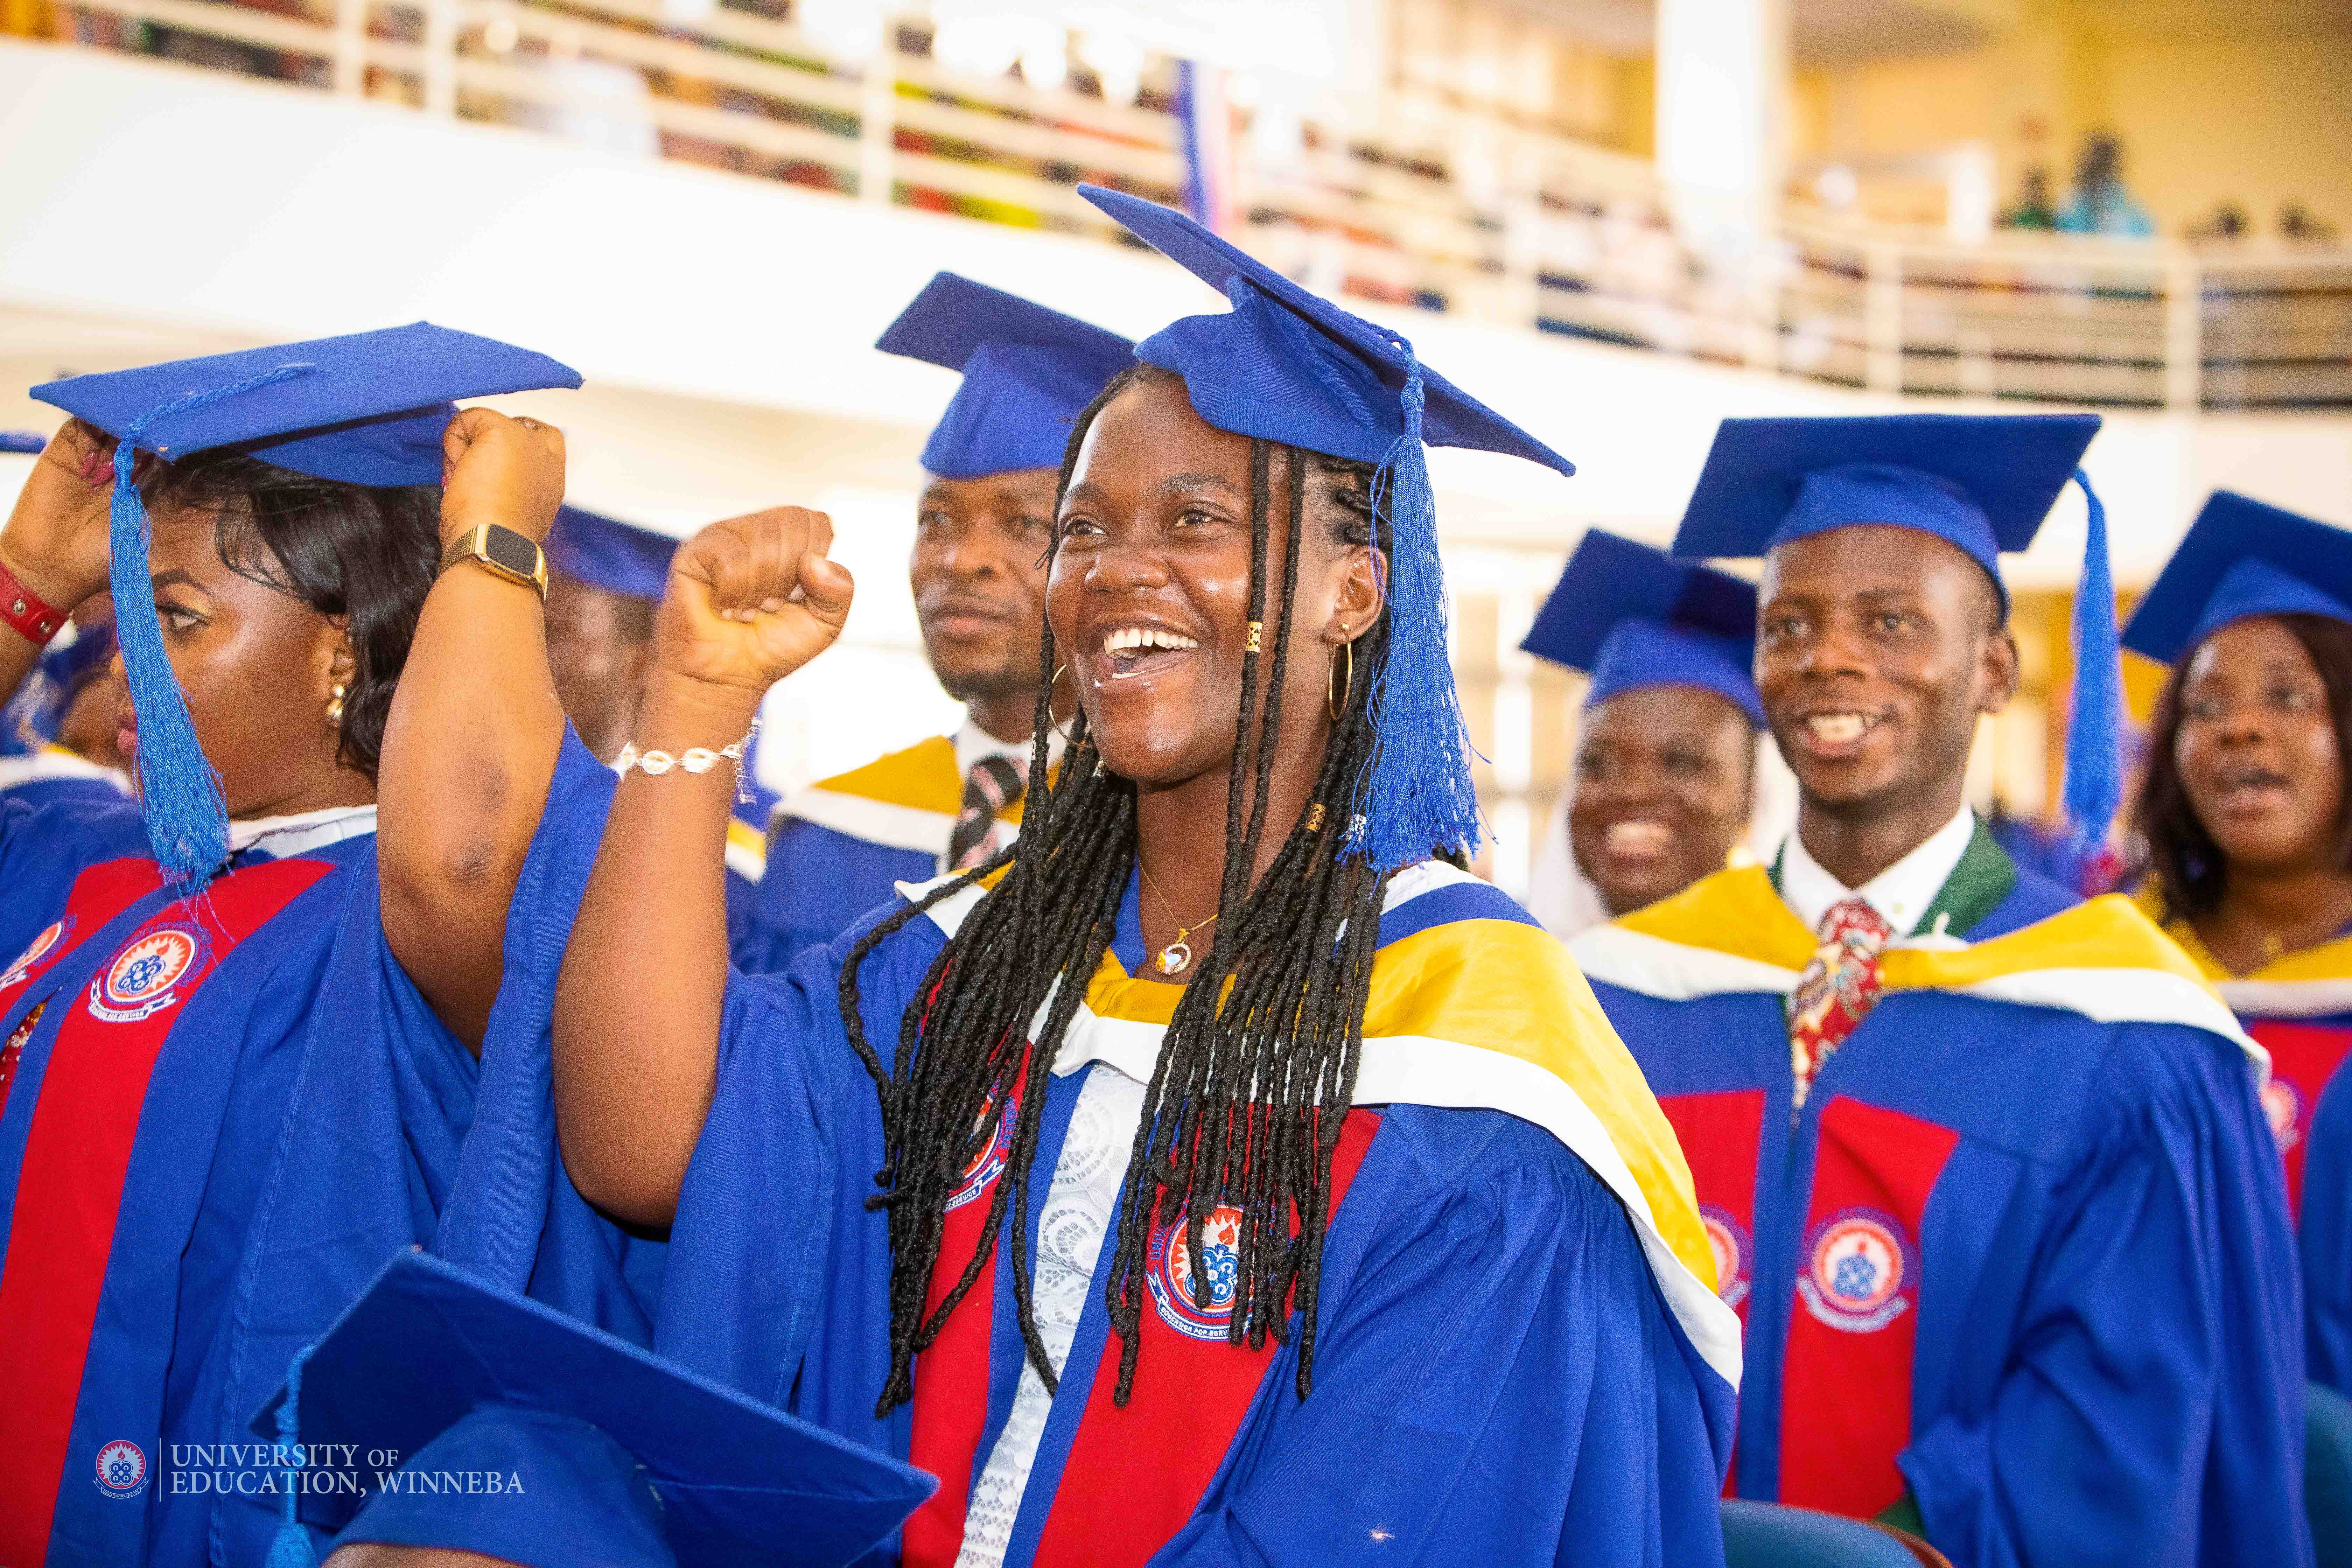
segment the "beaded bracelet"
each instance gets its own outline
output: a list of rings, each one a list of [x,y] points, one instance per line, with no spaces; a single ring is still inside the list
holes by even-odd
[[[744,760],[760,730],[760,721],[755,717],[744,736],[737,742],[718,750],[696,746],[676,755],[661,750],[640,751],[633,742],[626,744],[612,764],[616,773],[625,775],[634,768],[656,778],[677,768],[697,776],[710,772],[722,759],[733,763],[738,800],[746,805],[755,800],[745,780]]]

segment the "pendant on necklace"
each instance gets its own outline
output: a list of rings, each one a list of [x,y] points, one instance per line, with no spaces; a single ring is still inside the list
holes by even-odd
[[[1180,928],[1177,938],[1169,944],[1159,951],[1154,959],[1154,965],[1163,976],[1171,976],[1181,972],[1190,965],[1192,956],[1185,939],[1189,934],[1188,929]]]

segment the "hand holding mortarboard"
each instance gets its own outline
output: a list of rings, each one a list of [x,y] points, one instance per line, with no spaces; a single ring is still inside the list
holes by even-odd
[[[100,432],[77,419],[68,421],[44,447],[19,495],[0,542],[0,562],[29,590],[60,611],[69,611],[108,587],[110,507],[112,479],[111,443]]]
[[[552,526],[565,490],[565,444],[562,430],[533,419],[511,417],[484,407],[462,409],[449,421],[443,437],[444,465],[441,539],[445,548],[480,523],[498,524],[542,542]]]
[[[795,507],[780,507],[709,525],[688,540],[676,555],[657,625],[657,656],[665,672],[756,698],[824,651],[838,637],[849,611],[854,585],[848,570],[827,557],[834,531],[828,514]]]

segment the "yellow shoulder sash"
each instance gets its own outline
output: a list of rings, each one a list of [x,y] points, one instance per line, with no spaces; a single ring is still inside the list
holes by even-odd
[[[2266,1061],[2189,957],[2123,896],[2107,894],[2000,936],[1972,944],[1946,935],[1902,939],[1889,945],[1882,963],[1885,991],[1937,991],[1993,1001],[2064,1010],[2102,1023],[2179,1023],[2221,1035]],[[1676,1001],[1719,994],[1791,992],[1814,948],[1812,938],[1756,867],[1711,875],[1677,896],[1575,939],[1570,949],[1591,978],[1642,994]]]
[[[1738,1320],[1713,1292],[1713,1260],[1682,1152],[1639,1070],[1562,945],[1538,926],[1514,916],[1508,899],[1467,874],[1433,861],[1391,879],[1386,908],[1391,914],[1413,899],[1472,883],[1494,914],[1444,921],[1391,942],[1375,958],[1355,1100],[1359,1105],[1405,1104],[1500,1110],[1544,1128],[1591,1169],[1625,1205],[1664,1297],[1704,1359],[1736,1388],[1741,1365]],[[1181,988],[1135,976],[1108,953],[1066,1037],[1055,1071],[1067,1074],[1098,1059],[1148,1082]],[[969,889],[927,911],[950,935],[982,895]]]

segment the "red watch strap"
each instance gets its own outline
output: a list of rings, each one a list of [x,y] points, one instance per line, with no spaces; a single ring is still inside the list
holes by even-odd
[[[37,646],[44,646],[57,635],[67,620],[66,613],[41,600],[0,563],[0,621],[14,628]]]

